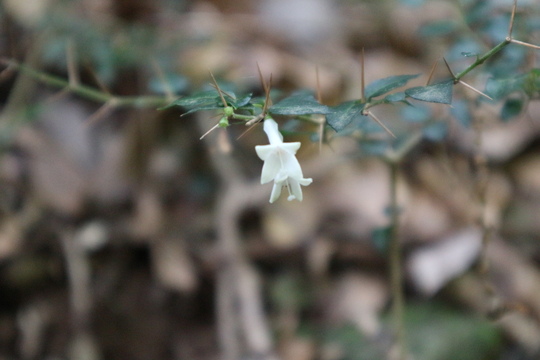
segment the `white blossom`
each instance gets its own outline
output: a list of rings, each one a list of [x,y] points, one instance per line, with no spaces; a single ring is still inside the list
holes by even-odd
[[[274,184],[270,198],[272,204],[281,194],[282,187],[287,187],[289,194],[288,201],[296,199],[302,201],[303,197],[301,187],[311,184],[312,178],[303,178],[302,170],[298,161],[295,155],[297,151],[301,146],[300,142],[294,142],[284,143],[282,134],[279,132],[277,123],[271,117],[264,120],[264,130],[268,137],[270,145],[259,145],[255,147],[257,154],[264,162],[261,177],[261,185],[274,180]]]

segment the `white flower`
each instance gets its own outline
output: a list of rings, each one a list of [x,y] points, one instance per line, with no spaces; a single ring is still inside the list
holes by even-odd
[[[312,178],[303,178],[302,170],[298,161],[295,156],[296,152],[301,146],[300,142],[283,143],[283,137],[279,131],[277,123],[272,118],[267,118],[264,122],[264,130],[268,137],[270,145],[260,145],[255,147],[257,154],[264,162],[261,177],[261,185],[274,180],[274,184],[270,198],[272,204],[281,194],[282,187],[287,187],[289,194],[288,201],[296,199],[302,201],[303,197],[301,187],[301,185],[306,186],[312,183]]]

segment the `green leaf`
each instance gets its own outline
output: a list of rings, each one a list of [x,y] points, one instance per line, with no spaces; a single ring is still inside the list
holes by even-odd
[[[532,98],[537,98],[540,92],[540,69],[533,69],[529,71],[531,72],[528,73],[523,85],[523,89],[528,96]]]
[[[388,103],[397,102],[406,102],[406,97],[405,92],[399,92],[391,94],[390,94],[385,97],[384,100],[384,101]]]
[[[452,101],[452,94],[453,80],[448,80],[446,81],[432,85],[409,88],[410,89],[405,90],[405,94],[410,97],[417,100],[435,103],[450,104]]]
[[[233,99],[227,96],[224,96],[225,99],[227,103],[235,109],[240,108],[245,106],[249,103],[252,98],[252,94],[251,93],[244,96],[239,99]]]
[[[414,75],[404,75],[392,76],[385,78],[377,80],[369,84],[365,89],[365,96],[368,101],[373,98],[384,94],[399,87],[404,86],[410,80],[415,78],[419,76],[419,73]]]
[[[316,100],[311,92],[305,91],[299,91],[271,106],[268,110],[270,113],[278,115],[295,115],[318,114],[327,114],[331,112],[331,109],[327,106],[321,104]]]
[[[209,90],[196,93],[190,96],[182,97],[163,107],[159,110],[170,108],[174,106],[178,106],[183,107],[187,109],[191,112],[201,110],[217,109],[224,106],[223,105],[216,90]]]
[[[356,100],[343,103],[337,106],[332,108],[332,112],[331,112],[326,116],[328,124],[337,132],[342,130],[351,123],[354,118],[360,115],[364,108],[365,104]]]
[[[505,101],[505,102],[501,110],[501,117],[503,121],[507,121],[514,117],[519,115],[523,109],[524,104],[524,100],[523,99],[515,98],[510,98]]]

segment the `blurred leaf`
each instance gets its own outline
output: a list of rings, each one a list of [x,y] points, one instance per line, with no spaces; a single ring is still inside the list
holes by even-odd
[[[421,27],[419,32],[421,36],[435,37],[439,37],[450,34],[458,29],[459,25],[455,21],[451,20],[442,20],[444,21],[439,21],[428,24]]]
[[[409,354],[416,360],[471,360],[496,359],[500,357],[501,335],[495,326],[488,321],[459,311],[431,304],[419,304],[407,306],[405,316]],[[341,360],[365,360],[386,359],[392,343],[391,338],[382,336],[372,339],[367,337],[351,324],[324,330],[322,339],[324,347],[333,349],[340,355],[334,358]],[[388,316],[387,323],[392,322],[392,317]]]
[[[290,310],[299,311],[309,305],[311,301],[311,292],[307,285],[306,281],[298,274],[293,272],[286,272],[279,275],[273,279],[270,285],[270,298],[273,304],[274,305],[281,310],[292,311]]]
[[[487,35],[492,42],[496,44],[504,40],[508,34],[508,25],[510,21],[510,14],[502,14],[500,15],[492,15],[488,17],[487,26],[484,26],[483,33]],[[485,13],[481,16],[485,17]]]
[[[479,1],[473,0],[475,1],[469,1],[469,4],[463,12],[465,19],[466,23],[472,26],[476,25],[477,26],[484,21],[490,17],[485,15],[490,13],[493,7],[493,3],[489,1]]]
[[[535,68],[530,70],[525,79],[523,85],[523,89],[527,95],[531,98],[536,98],[539,96],[540,92],[540,69]]]
[[[392,76],[385,78],[377,80],[369,84],[365,89],[365,94],[367,101],[373,98],[384,94],[399,87],[406,85],[407,82],[412,79],[417,78],[419,74],[413,75],[404,75]]]
[[[529,51],[526,46],[507,46],[504,50],[484,64],[485,70],[488,71],[496,77],[506,77],[512,73],[516,74],[520,71],[523,65],[527,62]]]
[[[453,80],[448,80],[446,81],[432,85],[409,88],[410,89],[405,90],[405,94],[410,97],[417,100],[436,103],[449,104],[452,102],[452,96]]]
[[[387,252],[390,241],[391,232],[392,228],[391,226],[386,226],[382,227],[379,227],[373,230],[371,236],[372,242],[376,249],[383,253]]]
[[[415,106],[409,106],[401,108],[401,117],[406,121],[412,123],[417,123],[424,122],[430,119],[432,114],[431,110],[429,107],[422,105],[417,105]]]
[[[387,154],[391,148],[391,144],[387,141],[383,140],[362,140],[360,143],[360,148],[362,152],[367,155],[374,156],[381,156]]]
[[[307,91],[299,91],[273,105],[269,109],[269,113],[280,115],[294,115],[317,114],[327,114],[331,112],[330,108],[321,104],[316,100],[311,92]]]
[[[462,99],[459,99],[452,102],[452,106],[450,108],[450,113],[457,119],[460,124],[466,128],[469,128],[472,122],[472,115],[471,115],[468,102]]]
[[[356,100],[343,103],[337,106],[332,108],[332,112],[327,115],[327,121],[330,126],[337,132],[341,131],[350,124],[355,117],[359,116],[364,108],[365,104]]]
[[[407,307],[405,318],[410,350],[416,360],[453,360],[457,359],[464,360],[493,359],[498,357],[500,343],[500,334],[496,327],[487,320],[430,303]]]
[[[166,84],[160,79],[155,77],[150,80],[149,84],[149,88],[152,92],[160,94],[166,94],[168,87],[175,94],[181,93],[188,89],[189,83],[188,79],[184,76],[176,74],[166,74],[165,77]]]
[[[354,326],[351,324],[347,324],[343,326],[331,328],[324,331],[323,343],[326,348],[332,349],[340,355],[337,357],[332,357],[333,359],[346,360],[368,360],[383,359],[387,358],[387,348],[390,344],[382,342],[371,341]]]
[[[423,130],[424,139],[425,138],[435,142],[443,140],[447,135],[448,131],[448,125],[446,122],[442,121],[438,121],[426,126]]]
[[[531,98],[537,97],[540,92],[540,69],[531,69],[528,73],[499,78],[491,78],[487,80],[485,92],[495,100],[499,100],[515,92],[522,91]]]
[[[445,58],[449,61],[461,61],[465,55],[465,57],[470,57],[477,56],[483,52],[484,48],[475,40],[469,37],[464,37],[455,42],[446,52]]]
[[[519,75],[510,77],[497,79],[493,78],[488,79],[486,85],[485,93],[497,101],[512,93],[521,89],[523,86],[526,76],[524,75]]]
[[[399,92],[391,94],[388,95],[384,98],[385,102],[391,103],[392,102],[406,102],[406,97],[405,92]]]
[[[425,0],[400,0],[400,3],[406,6],[413,7],[418,7],[422,5],[427,1]]]
[[[518,116],[521,112],[523,109],[524,104],[524,100],[523,99],[515,98],[510,98],[505,101],[505,102],[501,110],[501,118],[503,121],[507,121],[514,117]]]

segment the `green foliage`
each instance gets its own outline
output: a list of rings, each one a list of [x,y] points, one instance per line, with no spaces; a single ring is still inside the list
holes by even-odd
[[[268,110],[271,114],[280,115],[295,115],[318,114],[327,114],[331,112],[330,108],[324,105],[321,105],[313,96],[312,92],[304,90],[301,90],[271,106]]]
[[[218,91],[212,90],[205,91],[199,92],[189,96],[182,97],[178,99],[166,106],[160,109],[165,109],[170,108],[174,106],[179,106],[188,109],[188,113],[203,110],[208,110],[217,109],[224,106],[223,105],[217,92]]]
[[[241,109],[249,104],[252,98],[251,94],[243,95],[239,98],[232,92],[223,92],[223,96],[227,104],[227,107],[225,107],[217,90],[213,89],[199,92],[189,96],[182,97],[160,109],[167,109],[175,106],[179,106],[188,110],[182,115],[204,110],[209,110],[224,109],[226,112],[228,107],[232,107],[234,109]]]
[[[505,101],[503,106],[501,110],[501,118],[503,121],[507,121],[517,116],[522,112],[524,105],[524,100],[520,98],[510,98]]]
[[[501,336],[496,327],[486,320],[474,317],[464,313],[435,304],[427,304],[423,303],[407,307],[405,315],[406,326],[409,330],[407,335],[411,357],[417,360],[485,360],[497,358],[500,348],[500,342]],[[375,338],[369,338],[351,324],[325,330],[323,337],[323,346],[335,349],[341,355],[335,359],[344,360],[370,360],[387,358],[391,342],[391,337],[380,336]]]
[[[270,300],[272,305],[281,311],[301,311],[310,305],[312,301],[311,292],[305,279],[298,272],[286,272],[276,276],[270,283]]]
[[[422,86],[410,88],[405,91],[405,94],[413,99],[428,102],[446,104],[451,104],[452,100],[453,80],[448,80],[443,82],[431,85],[426,86]]]
[[[371,236],[371,240],[376,249],[382,253],[386,253],[388,249],[390,242],[392,227],[390,226],[381,227],[375,228],[372,232]]]
[[[385,78],[377,80],[369,84],[365,89],[365,97],[368,102],[374,98],[380,96],[389,92],[399,87],[405,86],[407,82],[412,79],[417,78],[419,74],[413,75],[404,75],[392,76]]]
[[[335,357],[335,359],[344,360],[366,360],[383,359],[387,358],[386,349],[390,347],[390,344],[382,342],[378,343],[370,339],[363,334],[355,327],[349,324],[341,327],[328,329],[324,332],[323,345],[328,348],[334,349],[334,352],[338,353],[340,357]]]
[[[499,101],[504,100],[500,115],[501,119],[505,121],[509,120],[521,114],[526,103],[527,98],[532,99],[538,98],[540,91],[540,69],[531,69],[528,73],[498,78],[491,78],[487,80],[485,92],[495,100]]]
[[[432,303],[411,306],[406,310],[405,320],[408,330],[408,339],[411,352],[416,360],[453,360],[457,358],[461,360],[482,360],[494,359],[499,351],[501,335],[495,326],[485,319],[476,317]]]
[[[349,101],[341,104],[332,108],[332,112],[327,115],[327,119],[328,125],[338,132],[344,129],[357,117],[362,116],[362,112],[366,104],[361,102],[357,100],[355,101]]]
[[[448,124],[443,121],[436,121],[429,124],[423,128],[423,137],[428,140],[435,142],[439,142],[443,140],[446,136],[448,132]]]

